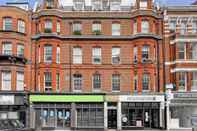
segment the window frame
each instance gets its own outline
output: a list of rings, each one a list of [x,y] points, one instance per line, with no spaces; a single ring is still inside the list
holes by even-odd
[[[120,92],[121,89],[120,89],[121,88],[121,75],[120,74],[112,74],[112,78],[111,79],[112,92]],[[117,78],[114,78],[114,77],[117,77]],[[116,85],[116,86],[115,85]],[[114,86],[115,86],[115,87]],[[118,88],[117,88],[118,87]]]
[[[26,24],[24,20],[19,19],[17,22],[18,24],[18,32],[23,33],[25,33],[26,29],[24,28],[26,28]]]
[[[102,51],[101,47],[95,47],[93,48],[92,49],[92,64],[101,64],[102,62]],[[95,59],[99,59],[100,62],[96,62]],[[97,51],[96,52],[96,50],[97,50]],[[99,54],[96,54],[97,53]]]
[[[146,34],[150,32],[150,24],[148,20],[142,20],[141,25],[141,33],[146,33]]]
[[[178,58],[179,60],[185,60],[186,59],[186,53],[188,53],[186,52],[186,44],[181,42],[181,43],[178,43],[177,47],[178,46]],[[184,55],[184,58],[181,58],[183,54]],[[183,49],[183,50],[180,50],[180,49]],[[184,48],[184,49],[183,48]],[[180,57],[181,56],[181,57]]]
[[[119,47],[112,47],[111,52],[112,52],[111,57],[112,66],[113,65],[117,65],[121,64],[121,48]],[[118,58],[119,60],[119,62],[118,63],[114,62],[115,60],[113,59],[115,59]],[[118,52],[120,53],[117,54],[113,52],[116,52],[112,50],[114,50],[118,51],[116,49],[120,50]]]
[[[83,52],[81,47],[73,47],[73,64],[82,64],[83,62]],[[79,51],[80,51],[80,52],[79,53]]]
[[[52,63],[53,60],[53,46],[52,45],[46,45],[44,46],[44,63]],[[50,58],[50,60],[48,60]],[[49,49],[50,48],[50,50]],[[48,49],[47,48],[48,48]],[[51,50],[51,51],[50,50]],[[50,51],[50,52],[49,52]]]
[[[61,54],[61,49],[58,45],[56,48],[56,63],[59,64],[60,64]]]
[[[121,24],[117,22],[116,23],[112,23],[112,36],[120,36],[121,34]]]
[[[93,91],[100,91],[102,86],[100,85],[102,85],[101,74],[97,73],[95,73],[94,75],[93,73],[92,80],[92,87]],[[95,79],[95,76],[99,76],[97,78],[99,79]],[[96,82],[95,84],[95,80],[99,80]],[[95,87],[99,86],[99,88],[95,88]],[[96,86],[95,85],[96,83]]]
[[[178,91],[183,92],[185,92],[187,88],[187,73],[185,72],[179,72],[178,75],[178,88],[179,86]],[[180,85],[182,85],[181,81],[182,82],[184,82],[184,89],[180,89]],[[183,79],[182,80],[182,78],[183,78]]]
[[[73,74],[73,83],[72,81],[73,85],[73,91],[75,92],[77,92],[80,91],[78,92],[82,91],[83,87],[83,78],[82,74],[80,74],[76,73],[78,74]]]
[[[12,46],[13,46],[11,42],[5,41],[7,42],[2,42],[2,54],[5,55],[12,55],[13,54],[12,50]],[[10,48],[9,50],[5,48],[7,47],[4,46],[8,46],[9,44]]]
[[[17,56],[20,57],[24,57],[24,52],[25,54],[24,50],[25,52],[25,48],[24,44],[19,43],[18,45],[17,43]],[[23,51],[21,51],[22,48]]]
[[[45,92],[52,92],[54,90],[52,89],[52,72],[46,72],[44,73],[44,90]],[[50,86],[49,86],[46,83],[50,84]],[[47,75],[48,75],[48,78],[47,78]],[[49,79],[47,80],[47,79]],[[47,79],[46,79],[47,78]]]
[[[4,70],[3,71],[1,71],[1,76],[2,78],[1,79],[2,79],[1,89],[2,91],[11,91],[12,90],[12,72],[11,71],[6,71],[6,70],[5,71]],[[8,78],[5,79],[5,77],[3,76],[8,75],[8,74],[4,74],[4,73],[9,73],[9,79]],[[6,82],[5,82],[6,81]],[[8,83],[9,83],[9,84]],[[8,86],[9,85],[9,86]],[[5,87],[4,87],[5,86]]]
[[[142,62],[144,62],[144,60],[149,60],[150,56],[150,46],[148,45],[144,45],[142,48]]]
[[[150,89],[150,74],[148,73],[144,73],[142,77],[142,90],[145,91],[149,91]],[[146,88],[145,89],[145,87],[146,87]]]
[[[13,29],[13,19],[10,17],[4,17],[3,20],[3,30],[6,31],[12,31]],[[11,20],[9,22],[6,20]]]
[[[17,72],[16,83],[16,90],[19,91],[24,91],[25,90],[24,85],[24,80],[25,76],[24,78],[24,72]],[[19,75],[22,75],[22,78],[20,79],[19,80]]]

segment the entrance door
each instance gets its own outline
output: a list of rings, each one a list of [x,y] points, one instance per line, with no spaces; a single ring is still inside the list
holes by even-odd
[[[151,128],[151,110],[147,109],[145,109],[144,112],[144,127],[147,128]]]
[[[108,109],[108,129],[117,129],[117,110],[115,109]]]
[[[64,123],[64,113],[63,109],[58,109],[57,112],[57,127],[59,128],[63,128],[64,126],[63,127]]]

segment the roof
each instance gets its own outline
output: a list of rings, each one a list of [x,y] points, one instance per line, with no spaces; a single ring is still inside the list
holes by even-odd
[[[10,1],[6,3],[9,4],[18,4],[25,3],[29,3],[29,0],[8,0]]]

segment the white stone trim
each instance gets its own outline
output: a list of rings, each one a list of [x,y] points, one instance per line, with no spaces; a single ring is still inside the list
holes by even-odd
[[[186,63],[193,64],[197,64],[197,60],[175,60],[177,61],[173,61],[165,62],[165,65],[169,65],[178,64],[185,64],[183,63],[188,64]]]
[[[176,38],[175,40],[171,40],[170,43],[170,44],[174,44],[178,42],[197,42],[197,38]]]
[[[171,73],[180,72],[196,72],[197,70],[197,68],[173,68],[175,69],[171,69]]]

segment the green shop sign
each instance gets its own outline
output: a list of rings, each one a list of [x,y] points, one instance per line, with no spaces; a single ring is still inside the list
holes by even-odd
[[[30,95],[30,102],[104,102],[104,96],[102,95]]]

